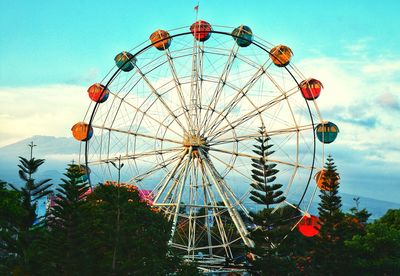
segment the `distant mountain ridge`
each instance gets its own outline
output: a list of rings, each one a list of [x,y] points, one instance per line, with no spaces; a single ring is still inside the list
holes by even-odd
[[[36,146],[33,151],[34,158],[46,159],[46,162],[40,168],[38,172],[35,176],[38,179],[51,178],[53,184],[59,184],[67,165],[73,161],[77,161],[79,157],[80,143],[72,138],[48,136],[34,136],[0,148],[0,179],[17,185],[21,184],[18,174],[18,169],[17,165],[19,164],[18,155],[29,159],[30,151],[29,144],[32,140]],[[345,193],[341,193],[343,204],[343,210],[348,210],[354,206],[353,198],[360,197],[360,208],[367,208],[369,212],[373,213],[372,219],[380,217],[389,209],[395,209],[400,208],[400,203],[385,201],[381,199],[355,195]],[[317,195],[310,211],[317,213],[316,209],[319,200]]]
[[[61,177],[63,177],[63,173],[68,164],[73,160],[78,160],[79,154],[80,143],[72,138],[48,136],[34,136],[9,145],[4,146],[0,148],[0,179],[19,185],[20,181],[18,174],[18,167],[19,161],[18,157],[21,156],[26,158],[30,158],[30,147],[27,145],[32,142],[36,145],[33,149],[33,157],[41,159],[45,159],[46,161],[39,169],[38,173],[35,175],[37,179],[50,178],[58,182]]]
[[[30,153],[30,149],[28,146],[32,141],[36,145],[38,145],[34,147],[34,155],[37,156],[53,154],[77,154],[79,151],[79,147],[80,143],[75,140],[71,137],[40,136],[39,135],[24,139],[15,143],[0,147],[0,159],[5,155],[9,157],[13,156],[28,156]]]

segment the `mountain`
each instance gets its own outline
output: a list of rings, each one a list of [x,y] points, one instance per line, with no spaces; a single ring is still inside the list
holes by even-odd
[[[17,165],[19,164],[18,156],[29,158],[31,149],[27,146],[33,141],[36,146],[33,149],[33,154],[35,158],[46,159],[45,163],[40,167],[35,177],[39,179],[51,178],[53,184],[58,184],[68,164],[73,160],[78,162],[80,147],[80,143],[72,138],[47,136],[34,136],[0,148],[0,179],[17,185],[21,184],[18,174],[18,169]],[[383,215],[389,209],[395,209],[400,208],[400,203],[389,202],[379,199],[345,193],[341,193],[343,206],[343,210],[346,211],[355,206],[353,198],[360,197],[360,209],[365,208],[374,215],[370,219],[375,219]],[[317,213],[319,198],[317,195],[310,209],[310,213]],[[249,209],[254,208],[249,201],[247,204]]]
[[[18,167],[19,161],[18,157],[21,156],[29,159],[30,155],[30,147],[27,146],[32,142],[36,145],[33,149],[33,157],[47,160],[39,169],[36,175],[36,179],[53,178],[53,183],[58,182],[68,164],[73,160],[77,161],[79,157],[79,153],[80,143],[76,142],[73,138],[46,136],[34,136],[20,141],[0,148],[0,179],[16,184],[17,186],[20,184],[20,180],[18,176]]]

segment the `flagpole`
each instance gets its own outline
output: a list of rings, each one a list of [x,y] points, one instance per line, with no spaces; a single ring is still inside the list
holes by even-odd
[[[197,1],[197,6],[195,7],[196,13],[196,22],[198,19],[198,15],[199,5],[199,1]]]

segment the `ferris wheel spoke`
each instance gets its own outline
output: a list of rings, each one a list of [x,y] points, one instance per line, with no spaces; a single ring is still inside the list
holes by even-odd
[[[240,100],[244,98],[254,85],[263,75],[266,69],[264,67],[267,62],[266,62],[259,68],[256,71],[253,75],[242,88],[238,90],[234,97],[232,99],[225,107],[221,112],[213,121],[210,126],[207,126],[205,133],[210,133],[220,125],[228,115],[236,106],[240,101]],[[222,115],[222,120],[221,118]]]
[[[203,163],[204,163],[205,170],[209,176],[214,186],[217,190],[219,195],[227,208],[230,215],[240,235],[246,246],[253,246],[254,242],[248,238],[248,233],[246,228],[240,216],[237,211],[232,204],[232,203],[227,192],[226,185],[221,184],[221,178],[210,161],[202,152],[202,150],[199,151]]]
[[[189,119],[190,117],[189,132],[194,136],[198,130],[199,123],[198,121],[199,115],[198,113],[200,109],[199,106],[200,102],[199,95],[200,97],[199,84],[199,79],[200,75],[199,73],[200,69],[199,62],[201,65],[203,56],[202,51],[202,47],[200,47],[197,40],[193,36],[192,60],[191,79],[190,90]],[[200,55],[200,60],[199,58]]]
[[[207,125],[209,117],[210,116],[211,118],[213,114],[221,95],[221,93],[226,82],[230,72],[237,53],[238,51],[238,46],[235,44],[231,49],[227,60],[223,70],[220,76],[216,85],[216,87],[209,104],[208,103],[208,108],[204,116],[204,120],[202,122],[202,126],[203,126]],[[210,109],[211,110],[211,114],[209,114]],[[205,129],[202,130],[205,131]]]
[[[156,97],[168,112],[174,119],[184,132],[185,132],[185,128],[178,118],[178,116],[174,114],[174,113],[166,103],[162,97],[157,91],[150,81],[146,76],[141,70],[140,68],[136,66],[137,68],[138,73],[139,73],[146,84],[147,84],[151,91],[153,95],[157,96]]]
[[[216,205],[217,206],[221,205],[217,201],[214,194],[209,187],[213,184],[207,172],[206,166],[202,159],[200,164],[200,168],[203,176],[207,181],[204,186],[205,192],[205,197],[208,193],[211,205],[215,208],[212,208],[213,216],[215,218],[217,226],[219,233],[219,237],[216,235],[212,235],[210,227],[208,221],[207,223],[208,239],[211,241],[211,236],[213,236],[218,239],[218,238],[222,239],[220,241],[225,250],[225,252],[228,256],[233,254],[228,246],[229,242],[224,225],[221,218],[221,212],[216,209]],[[219,246],[214,246],[209,241],[209,246],[210,256],[212,253],[212,249]],[[225,204],[223,208],[228,208]]]
[[[179,160],[176,166],[167,174],[166,175],[162,181],[161,179],[160,184],[153,189],[153,193],[155,194],[154,203],[154,205],[157,205],[157,202],[160,197],[165,190],[166,188],[169,184],[172,178],[173,180],[174,178],[176,173],[181,166],[182,162],[185,157],[187,153],[187,151],[184,151]],[[165,200],[161,202],[164,203],[166,198],[169,196],[170,192],[169,192],[165,195],[164,199]],[[167,180],[164,181],[164,179],[165,179]],[[172,184],[171,187],[173,186]]]
[[[150,168],[149,168],[144,172],[138,175],[137,175],[129,180],[129,182],[135,182],[144,180],[147,177],[151,175],[159,170],[168,166],[180,158],[180,153],[182,152],[180,152],[176,154],[163,161],[156,164]]]
[[[253,181],[251,177],[249,177],[249,175],[244,173],[240,170],[236,168],[235,167],[235,166],[230,164],[226,162],[222,159],[216,156],[218,155],[210,153],[208,154],[213,157],[213,159],[217,160],[218,161],[224,165],[229,169],[234,171],[245,178],[251,182]]]
[[[239,135],[235,137],[229,137],[225,139],[221,139],[221,138],[208,143],[209,146],[221,145],[224,144],[233,143],[237,142],[254,140],[256,138],[260,136],[260,132],[255,132],[255,133],[244,135]],[[313,129],[313,125],[303,125],[296,127],[296,126],[283,129],[281,129],[266,131],[267,135],[270,137],[281,135],[284,135],[290,133],[295,133]]]
[[[231,122],[230,123],[229,125],[222,126],[222,127],[210,134],[211,139],[209,139],[210,142],[214,140],[216,138],[226,133],[232,129],[237,127],[254,118],[258,116],[270,108],[278,104],[287,97],[289,97],[296,93],[297,93],[297,88],[293,88],[285,93],[278,96],[271,100],[266,103],[263,104],[257,108],[247,113]]]
[[[279,91],[283,94],[287,94],[286,93],[284,90],[275,80],[266,70],[265,73],[265,74]],[[295,116],[291,105],[290,102],[286,96],[285,101],[286,101],[292,117],[293,121],[297,127],[297,121]]]
[[[236,156],[243,157],[251,159],[259,159],[260,157],[255,155],[241,152],[230,151],[226,150],[213,148],[209,148],[209,151],[213,151],[227,154]],[[276,159],[272,159],[268,158],[267,161],[280,164],[286,165],[288,166],[301,168],[308,169],[312,169],[312,166],[308,166],[300,164],[293,162],[288,162]]]
[[[122,130],[114,128],[106,127],[104,126],[92,125],[93,128],[101,129],[102,130],[106,130],[114,132],[126,134],[131,135],[138,137],[151,139],[160,141],[164,141],[173,143],[177,144],[182,145],[182,141],[179,141],[172,139],[145,134],[137,132]]]
[[[173,148],[158,150],[144,152],[133,154],[122,155],[118,157],[121,161],[126,160],[134,160],[146,158],[153,156],[157,156],[171,153],[179,151],[183,151],[181,147],[175,147]],[[115,161],[115,158],[107,158],[103,159],[92,161],[88,164],[95,165],[106,163],[110,161]]]
[[[182,196],[186,181],[188,172],[189,166],[191,162],[192,150],[190,146],[186,163],[184,167],[183,177],[180,184],[181,184],[179,191],[177,195],[176,202],[175,200],[176,206],[174,212],[172,223],[171,236],[169,242],[169,244],[171,244],[173,240],[173,238],[175,234],[178,218],[178,216],[180,209]]]
[[[190,120],[188,112],[189,112],[182,90],[182,85],[177,75],[176,68],[174,63],[174,59],[171,57],[171,53],[169,49],[168,48],[165,52],[168,60],[169,67],[175,84],[175,89],[176,89],[183,113],[185,114],[186,119],[188,126]]]
[[[230,195],[234,200],[237,206],[239,206],[246,215],[249,216],[249,213],[246,207],[242,204],[242,200],[238,198],[232,190],[230,186],[226,183],[224,179],[223,180],[221,176],[221,182],[220,182],[228,192]],[[225,165],[229,169],[234,171],[240,175],[241,175],[251,182],[253,182],[253,180],[247,175],[242,172],[238,169],[219,158],[215,155],[210,153],[208,154],[218,161]],[[214,170],[217,175],[219,175],[219,174],[213,165]],[[214,163],[210,160],[209,161],[210,163]]]
[[[181,133],[179,133],[169,126],[165,124],[160,120],[155,118],[149,114],[148,113],[147,111],[143,111],[140,107],[137,107],[129,102],[125,100],[125,97],[120,97],[116,94],[113,94],[115,98],[117,98],[122,102],[135,110],[136,112],[141,114],[155,123],[164,127],[164,128],[169,130],[180,137],[183,138]]]

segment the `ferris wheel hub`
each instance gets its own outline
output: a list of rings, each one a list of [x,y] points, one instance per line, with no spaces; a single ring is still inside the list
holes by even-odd
[[[206,138],[200,135],[194,135],[189,133],[185,133],[184,135],[183,146],[186,147],[200,147],[206,145]]]

